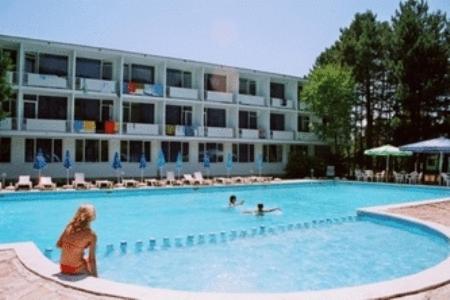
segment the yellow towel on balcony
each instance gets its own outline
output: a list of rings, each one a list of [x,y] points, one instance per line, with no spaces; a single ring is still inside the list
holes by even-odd
[[[84,120],[83,125],[84,132],[89,133],[95,133],[96,129],[96,125],[95,121],[85,121]]]

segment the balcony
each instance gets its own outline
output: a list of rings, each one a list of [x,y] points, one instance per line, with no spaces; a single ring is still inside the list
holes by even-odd
[[[12,119],[14,118],[5,118],[2,120],[0,120],[0,130],[12,130],[13,128],[13,124],[15,120]]]
[[[116,82],[114,81],[96,79],[84,78],[77,78],[77,87],[76,85],[77,90],[81,90],[85,92],[96,92],[103,93],[112,94],[116,93]]]
[[[273,130],[272,129],[271,134],[272,139],[277,140],[293,140],[294,138],[294,132],[292,131],[283,131]]]
[[[182,125],[166,125],[166,135],[169,136],[198,136],[199,134],[199,128],[195,128],[194,126]],[[203,130],[202,132],[202,137],[203,135]]]
[[[141,95],[157,97],[163,97],[164,95],[163,90],[164,92],[164,88],[162,84],[144,84],[132,82],[125,83],[124,81],[123,86],[123,93],[127,94],[136,95]]]
[[[200,127],[199,126],[198,131],[199,136],[211,137],[222,138],[233,138],[234,136],[233,132],[233,128],[212,127]]]
[[[271,98],[271,105],[272,107],[281,108],[285,108],[287,109],[292,108],[294,107],[293,102],[292,100],[283,99],[277,98]]]
[[[53,88],[64,89],[68,88],[68,81],[66,77],[59,76],[55,75],[40,74],[32,73],[28,73],[24,74],[24,80],[23,84],[27,86],[45,87],[49,88]]]
[[[7,83],[9,83],[11,85],[17,85],[18,81],[17,79],[18,77],[18,73],[16,72],[7,71],[6,74],[6,79]]]
[[[159,125],[157,124],[134,123],[133,123],[125,123],[124,126],[124,130],[126,134],[145,135],[159,135]]]
[[[232,103],[233,101],[233,94],[231,93],[222,92],[214,91],[206,91],[206,100],[211,101],[221,102],[228,103]]]
[[[169,87],[168,90],[168,97],[175,98],[188,99],[197,100],[198,98],[198,90],[196,89],[185,88],[177,87]]]
[[[265,104],[264,97],[260,96],[248,95],[240,94],[236,97],[238,97],[238,102],[241,104],[247,105],[264,106]]]
[[[309,141],[317,141],[320,139],[312,132],[297,132],[296,140]]]
[[[29,131],[34,131],[55,132],[66,132],[67,130],[67,121],[65,120],[42,119],[41,119],[24,119],[24,125],[23,129]]]
[[[239,129],[239,134],[240,138],[247,139],[258,139],[260,135],[260,133],[258,129]]]
[[[119,123],[111,120],[105,121],[83,120],[74,120],[73,125],[73,131],[77,133],[88,133],[111,134],[116,134],[119,130]]]

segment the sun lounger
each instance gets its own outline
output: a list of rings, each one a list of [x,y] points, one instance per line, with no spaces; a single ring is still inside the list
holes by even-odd
[[[50,177],[46,177],[42,176],[41,178],[40,176],[39,182],[35,187],[35,188],[43,190],[51,190],[56,189],[56,184],[52,182],[52,178]]]
[[[123,186],[126,187],[136,187],[138,185],[138,181],[137,181],[133,179],[123,179],[122,182]]]
[[[152,178],[146,178],[148,179],[144,179],[144,183],[149,186],[155,186],[158,184],[156,183],[160,181],[159,180]]]
[[[18,189],[24,188],[31,189],[32,187],[32,182],[30,180],[30,176],[26,175],[21,175],[23,176],[19,176],[18,181],[15,186],[16,191]]]
[[[193,178],[191,174],[183,174],[183,183],[187,184],[196,185],[194,184],[199,184],[199,182],[195,179]]]
[[[449,174],[441,172],[443,173],[440,174],[441,178],[442,184],[446,186],[450,186],[450,179]]]
[[[96,180],[95,183],[96,187],[99,188],[112,188],[113,186],[113,182],[112,182],[108,180]]]
[[[72,183],[73,188],[77,189],[78,188],[86,188],[84,189],[90,188],[91,184],[89,182],[85,181],[85,177],[84,173],[75,173],[74,175],[74,179]]]
[[[194,172],[193,176],[195,180],[197,180],[200,184],[207,185],[211,185],[213,183],[212,180],[206,179],[205,180],[201,172],[197,171],[198,172]]]
[[[214,180],[215,183],[222,184],[231,184],[232,182],[231,178],[223,177],[215,177]]]
[[[177,180],[173,171],[167,171],[166,176],[166,183],[172,185],[181,185],[184,183],[180,180]]]

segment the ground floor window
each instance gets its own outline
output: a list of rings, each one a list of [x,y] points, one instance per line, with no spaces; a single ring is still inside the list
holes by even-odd
[[[42,151],[42,152],[47,163],[58,162],[62,161],[62,139],[25,139],[25,162],[33,162],[38,151]]]
[[[120,150],[121,156],[121,161],[126,162],[139,162],[142,155],[143,153],[144,155],[146,160],[148,163],[151,159],[151,142],[135,141],[121,141],[121,146]]]
[[[297,153],[302,155],[303,156],[308,156],[308,146],[306,145],[291,145],[290,150],[291,153]]]
[[[282,145],[264,145],[263,148],[263,161],[266,162],[273,163],[278,162],[282,162]]]
[[[176,162],[177,156],[179,152],[181,152],[183,160],[183,162],[188,162],[189,160],[189,143],[183,142],[162,142],[162,143],[161,147],[165,157],[166,162]]]
[[[11,162],[11,138],[0,138],[0,163],[7,163]]]
[[[78,162],[108,162],[108,152],[109,154],[108,145],[108,141],[104,140],[93,140],[88,139],[84,140],[76,140],[76,147],[75,160]]]
[[[199,153],[198,160],[199,162],[203,162],[205,151],[208,155],[211,163],[214,163],[223,162],[223,144],[219,143],[200,143],[199,146]]]
[[[254,162],[254,145],[252,144],[234,144],[232,145],[233,155],[233,161],[236,162],[244,162],[242,163],[249,162]]]

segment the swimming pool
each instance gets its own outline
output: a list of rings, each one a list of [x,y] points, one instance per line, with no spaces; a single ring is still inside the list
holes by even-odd
[[[99,276],[115,280],[161,288],[195,291],[257,292],[285,292],[350,286],[390,279],[414,273],[435,265],[449,255],[449,242],[438,235],[412,227],[395,223],[389,224],[377,222],[369,218],[355,219],[356,208],[450,196],[450,189],[403,186],[328,182],[259,186],[253,186],[163,189],[105,192],[32,193],[20,194],[5,194],[0,197],[0,242],[32,240],[43,250],[54,245],[56,239],[80,203],[90,202],[96,206],[98,219],[92,224],[99,237]],[[246,201],[243,209],[251,209],[260,201],[268,207],[280,206],[284,211],[260,217],[241,214],[238,209],[227,209],[227,199],[231,193]],[[135,241],[143,240],[142,251],[136,251]],[[153,251],[148,251],[149,241],[155,239],[156,245]],[[127,241],[126,253],[120,250],[120,241]],[[106,253],[107,244],[114,244],[114,251]],[[163,247],[163,238],[168,238],[169,247]],[[199,245],[199,237],[202,233],[204,242]],[[188,236],[193,236],[192,244],[188,243]],[[265,233],[260,234],[262,225]]]

